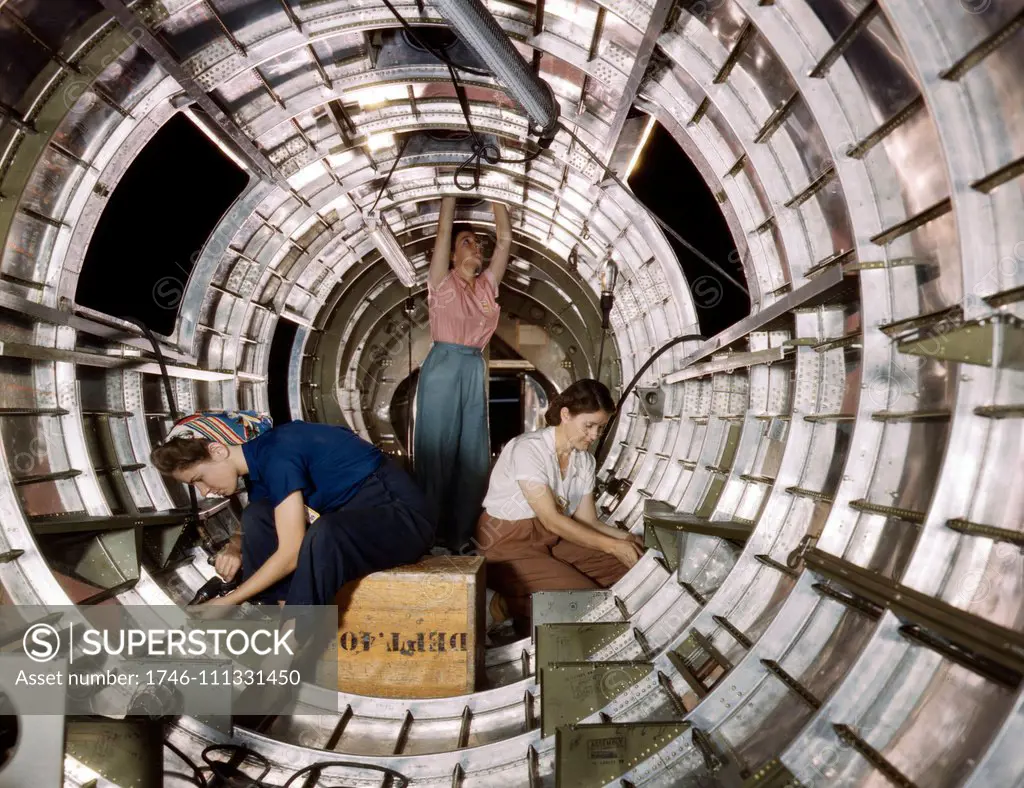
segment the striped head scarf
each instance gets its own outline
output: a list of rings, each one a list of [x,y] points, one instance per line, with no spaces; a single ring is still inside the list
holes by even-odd
[[[177,421],[168,434],[167,441],[177,437],[206,439],[228,445],[240,445],[253,439],[273,428],[272,418],[267,414],[250,411],[206,411],[193,414]],[[306,504],[305,509],[307,523],[311,524],[319,518],[320,514]]]
[[[273,421],[269,415],[252,411],[205,411],[190,415],[176,422],[168,434],[167,441],[178,437],[207,439],[228,445],[240,445],[273,428]]]

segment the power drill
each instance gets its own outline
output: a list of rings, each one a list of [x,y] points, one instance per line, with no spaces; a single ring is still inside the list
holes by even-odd
[[[238,587],[242,581],[242,573],[240,569],[231,581],[226,581],[218,575],[207,581],[197,592],[190,602],[189,606],[201,604],[213,598],[225,595]],[[228,541],[224,541],[213,548],[214,555],[209,556],[206,562],[210,565],[214,565],[216,560],[216,554]]]

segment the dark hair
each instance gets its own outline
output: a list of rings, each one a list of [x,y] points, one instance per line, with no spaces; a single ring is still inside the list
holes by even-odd
[[[476,234],[475,228],[471,224],[459,222],[461,223],[454,223],[452,227],[449,254],[449,268],[453,267],[451,259],[455,252],[455,245],[459,234],[465,232]]]
[[[162,473],[170,475],[175,472],[182,471],[200,462],[210,459],[208,448],[211,441],[199,438],[175,437],[153,449],[150,456],[151,464]]]
[[[599,381],[592,379],[581,379],[568,387],[562,392],[553,398],[545,416],[546,423],[550,426],[558,426],[561,422],[561,411],[563,407],[568,408],[571,415],[575,416],[581,413],[591,413],[602,411],[610,415],[615,412],[615,404],[608,388]]]

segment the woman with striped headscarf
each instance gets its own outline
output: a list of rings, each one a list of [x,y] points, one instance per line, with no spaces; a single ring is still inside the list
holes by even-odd
[[[244,484],[249,499],[242,516],[242,532],[217,557],[217,572],[228,581],[241,569],[243,580],[234,590],[207,603],[218,605],[238,604],[247,600],[294,605],[331,605],[343,584],[374,572],[417,561],[432,545],[435,528],[422,493],[409,475],[373,445],[344,426],[294,421],[273,428],[270,418],[253,412],[221,412],[196,414],[179,421],[150,457],[156,469],[182,483],[194,485],[202,495],[231,496]]]

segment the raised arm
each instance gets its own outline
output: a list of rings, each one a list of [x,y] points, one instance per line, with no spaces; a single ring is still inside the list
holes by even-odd
[[[496,224],[496,244],[489,268],[496,289],[500,283],[506,270],[510,254],[512,239],[511,225],[506,207],[502,203],[492,202],[492,209]]]
[[[428,275],[429,284],[434,287],[439,286],[447,274],[449,269],[452,230],[456,203],[455,197],[447,196],[442,199],[436,239]]]

